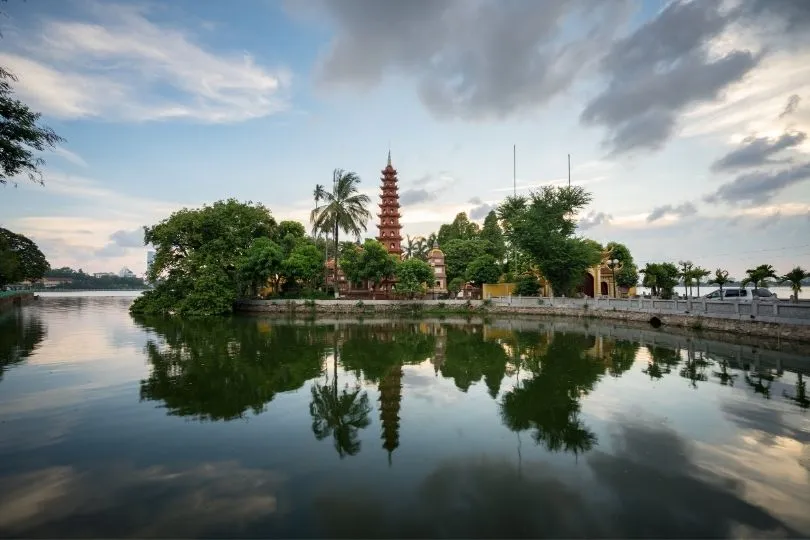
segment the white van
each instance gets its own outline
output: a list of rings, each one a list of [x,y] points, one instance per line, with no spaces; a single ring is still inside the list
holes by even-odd
[[[773,301],[778,300],[777,296],[766,288],[761,288],[755,289],[751,286],[742,288],[734,287],[724,288],[722,292],[722,299],[744,302],[751,302],[756,295],[760,301]],[[704,296],[708,300],[721,300],[721,294],[719,289],[718,289]]]

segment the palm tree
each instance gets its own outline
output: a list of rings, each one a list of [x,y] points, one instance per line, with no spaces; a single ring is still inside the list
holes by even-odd
[[[766,287],[766,279],[770,278],[773,279],[779,279],[772,265],[767,265],[763,264],[758,266],[755,268],[746,270],[747,277],[742,282],[742,287],[749,283],[753,283],[755,292],[761,286]]]
[[[715,277],[708,281],[709,284],[717,284],[720,289],[720,295],[721,301],[723,298],[723,286],[731,281],[729,277],[729,272],[720,268],[715,270]]]
[[[694,278],[693,263],[690,261],[679,261],[679,265],[681,268],[680,272],[680,276],[683,280],[685,296],[692,296],[692,283]]]
[[[325,256],[324,261],[324,284],[326,284],[328,267],[327,263],[328,257],[328,237],[329,229],[328,227],[322,230],[314,230],[313,234],[317,237],[320,232],[324,233],[325,245],[324,252]],[[315,210],[318,211],[320,201],[325,199],[326,192],[324,186],[321,184],[316,184],[313,194],[315,205]]]
[[[408,235],[406,235],[406,242],[403,248],[404,253],[406,258],[412,258],[416,251],[416,242]]]
[[[432,246],[427,241],[424,237],[417,237],[415,244],[415,251],[414,256],[422,260],[427,260],[428,254]]]
[[[697,296],[700,297],[700,286],[701,280],[705,278],[711,274],[711,271],[698,266],[693,269],[693,276],[695,277],[697,288]]]
[[[335,298],[339,297],[338,281],[337,277],[338,273],[339,231],[359,237],[362,232],[366,230],[366,223],[372,216],[365,206],[370,203],[370,199],[367,195],[359,193],[358,187],[360,180],[356,173],[336,168],[333,172],[333,188],[331,193],[325,191],[324,198],[326,204],[312,211],[310,218],[314,230],[331,229],[334,238],[335,252],[335,267],[334,272]]]
[[[430,233],[427,238],[426,242],[429,248],[432,248],[437,242],[438,237],[436,233]]]
[[[322,440],[331,435],[333,439],[334,447],[341,459],[348,455],[355,455],[360,449],[361,445],[358,439],[358,431],[370,425],[369,415],[371,411],[367,392],[361,391],[359,384],[351,391],[347,386],[338,394],[338,358],[339,348],[337,327],[334,333],[333,358],[333,375],[331,387],[327,384],[315,384],[312,388],[312,400],[310,404],[310,414],[312,418],[312,430],[317,440]]]
[[[780,278],[780,284],[786,283],[790,283],[793,291],[793,301],[798,303],[798,296],[802,289],[801,286],[803,280],[810,277],[810,273],[798,266]]]

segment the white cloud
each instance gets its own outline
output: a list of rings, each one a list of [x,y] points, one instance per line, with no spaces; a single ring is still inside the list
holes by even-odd
[[[61,146],[57,146],[50,150],[51,153],[58,156],[75,165],[83,167],[87,167],[88,165],[86,161],[79,155]]]
[[[0,61],[20,78],[15,90],[36,109],[54,116],[67,118],[100,117],[107,119],[136,121],[183,118],[206,122],[232,122],[262,117],[286,108],[284,93],[292,77],[286,69],[280,68],[272,71],[257,65],[249,54],[219,54],[206,50],[182,30],[153,22],[147,17],[151,13],[143,7],[100,3],[91,5],[92,21],[50,20],[24,52],[0,54]],[[171,96],[160,94],[170,88]]]

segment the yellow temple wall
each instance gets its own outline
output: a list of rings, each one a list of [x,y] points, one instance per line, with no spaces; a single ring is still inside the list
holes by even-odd
[[[482,296],[484,300],[494,297],[501,297],[513,295],[516,285],[515,283],[499,283],[495,284],[483,284],[482,292]]]

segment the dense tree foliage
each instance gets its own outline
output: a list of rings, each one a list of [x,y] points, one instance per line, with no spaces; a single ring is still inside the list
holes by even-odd
[[[258,237],[252,241],[246,252],[237,262],[237,269],[240,286],[240,293],[255,296],[261,288],[267,284],[268,280],[272,278],[277,289],[281,275],[284,253],[281,247],[267,237]]]
[[[284,261],[282,265],[285,279],[288,285],[294,284],[310,291],[314,290],[323,276],[323,269],[324,263],[323,254],[314,244],[306,242],[301,242],[293,249],[288,257]]]
[[[154,245],[156,252],[155,259],[149,271],[148,279],[158,283],[154,290],[147,291],[132,303],[132,313],[161,314],[172,312],[185,315],[210,315],[230,312],[238,291],[238,266],[256,238],[269,237],[275,232],[277,225],[267,208],[259,204],[243,203],[231,199],[193,210],[185,209],[173,213],[170,217],[151,227],[145,228],[145,243]]]
[[[139,290],[145,288],[145,284],[143,279],[138,277],[123,277],[113,274],[102,274],[98,276],[86,273],[81,269],[77,270],[67,267],[63,267],[55,269],[48,270],[43,277],[50,278],[66,278],[71,281],[57,284],[52,288],[56,289],[77,290]]]
[[[433,268],[426,262],[419,259],[412,258],[398,263],[396,269],[396,275],[397,281],[394,287],[398,293],[405,294],[412,298],[417,294],[423,293],[426,285],[432,285],[435,278]]]
[[[452,280],[458,277],[465,277],[468,265],[477,258],[487,254],[487,244],[476,238],[464,240],[460,239],[453,239],[443,246],[443,250],[445,255],[446,271],[448,279]]]
[[[500,213],[509,224],[508,228],[510,241],[531,257],[532,261],[550,283],[555,295],[572,295],[580,283],[586,270],[601,261],[601,252],[583,239],[574,236],[576,229],[575,214],[590,202],[591,196],[581,187],[557,187],[545,186],[526,198],[517,197],[510,198],[500,207]]]
[[[501,273],[494,257],[489,254],[484,254],[471,261],[466,270],[466,276],[467,280],[480,287],[484,284],[491,283],[497,283]]]
[[[642,285],[650,289],[653,296],[659,296],[665,299],[672,298],[675,286],[678,284],[678,280],[680,273],[679,269],[672,263],[647,263],[644,269],[640,271],[644,276]]]
[[[497,262],[501,262],[505,256],[506,250],[504,235],[498,221],[498,218],[495,211],[490,211],[484,221],[483,226],[478,237],[482,241],[488,242],[487,253],[492,256]]]
[[[616,284],[621,287],[629,288],[637,286],[639,281],[639,274],[638,269],[628,248],[623,244],[615,242],[609,242],[606,247],[610,258],[616,258],[619,262],[620,266],[616,271]]]
[[[342,253],[340,261],[341,268],[349,281],[353,283],[368,281],[371,286],[374,295],[382,281],[392,278],[396,272],[397,260],[389,254],[385,247],[379,242],[368,238],[362,246],[353,246]]]
[[[11,83],[16,81],[16,76],[0,66],[0,185],[4,185],[17,175],[24,174],[32,181],[42,184],[41,167],[46,163],[37,153],[56,146],[64,140],[51,129],[39,123],[42,114],[33,111],[24,103],[15,98]]]
[[[767,279],[779,279],[772,265],[763,264],[751,269],[747,269],[746,272],[747,276],[743,279],[742,284],[744,286],[749,283],[753,285],[755,289],[762,287],[767,287]]]
[[[466,213],[463,212],[456,215],[452,223],[442,225],[439,230],[438,235],[438,242],[442,249],[451,241],[456,240],[471,240],[477,238],[479,233],[479,226],[474,222],[470,221]]]
[[[521,296],[537,296],[540,290],[540,283],[537,277],[531,274],[524,274],[517,279],[514,294]]]
[[[0,228],[0,287],[12,283],[28,280],[36,280],[43,277],[50,267],[44,255],[33,241],[23,235],[14,233],[8,229]]]

